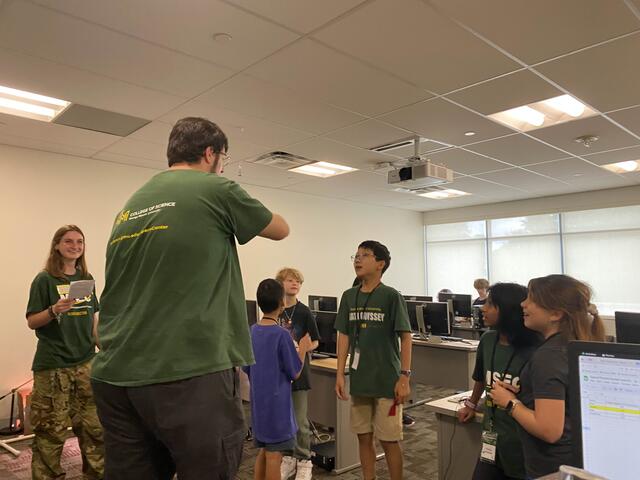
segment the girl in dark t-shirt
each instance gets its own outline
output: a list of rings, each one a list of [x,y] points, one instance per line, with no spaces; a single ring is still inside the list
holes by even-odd
[[[562,464],[574,464],[570,426],[568,367],[566,345],[570,340],[604,341],[604,327],[595,307],[590,303],[591,291],[587,285],[567,275],[550,275],[530,280],[528,298],[522,304],[526,326],[542,334],[545,339],[521,374],[521,390],[517,398],[511,387],[500,381],[489,395],[498,406],[505,409],[520,425],[525,457],[525,467],[528,478],[536,478],[556,472]]]

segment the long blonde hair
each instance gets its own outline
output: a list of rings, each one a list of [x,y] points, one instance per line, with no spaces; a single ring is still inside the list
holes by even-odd
[[[560,332],[569,340],[594,341],[604,341],[605,337],[604,326],[595,306],[591,302],[592,292],[588,285],[567,275],[554,274],[544,277],[535,278],[530,281],[528,287],[530,296],[534,303],[546,310],[561,312],[563,314],[560,323]]]
[[[64,272],[64,261],[62,256],[56,248],[65,234],[71,231],[75,231],[82,235],[84,241],[85,237],[84,234],[78,226],[74,225],[64,225],[57,230],[52,238],[49,256],[45,265],[45,270],[54,277],[59,278],[68,278]],[[76,261],[76,267],[80,272],[83,278],[88,276],[89,274],[85,258],[86,248],[86,244],[83,248],[83,253]]]

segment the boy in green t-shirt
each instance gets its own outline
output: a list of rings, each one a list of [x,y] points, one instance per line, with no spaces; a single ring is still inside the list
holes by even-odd
[[[375,466],[376,456],[373,438],[375,434],[384,449],[391,480],[402,479],[403,462],[400,441],[402,437],[402,404],[410,395],[409,383],[411,360],[411,329],[406,305],[401,295],[394,289],[381,283],[381,277],[391,264],[389,250],[379,242],[370,240],[360,243],[357,254],[352,257],[356,274],[361,283],[343,293],[335,326],[338,333],[336,392],[339,399],[347,400],[344,371],[348,354],[350,353],[351,430],[358,435],[360,457],[364,480],[375,479]]]

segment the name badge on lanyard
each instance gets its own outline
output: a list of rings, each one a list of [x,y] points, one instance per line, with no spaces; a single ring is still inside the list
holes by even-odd
[[[492,464],[496,464],[496,452],[497,440],[498,436],[497,432],[493,431],[484,430],[482,433],[482,447],[480,457],[483,462]]]
[[[359,364],[360,354],[360,349],[357,347],[354,349],[352,362],[350,368],[353,370],[357,370]]]

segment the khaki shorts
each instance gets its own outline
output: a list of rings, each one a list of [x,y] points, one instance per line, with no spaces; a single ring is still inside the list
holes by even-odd
[[[396,405],[394,416],[388,415],[394,403],[394,399],[352,396],[351,409],[351,429],[353,433],[360,434],[373,433],[378,440],[392,442],[402,440],[403,436],[402,411],[402,405]]]

